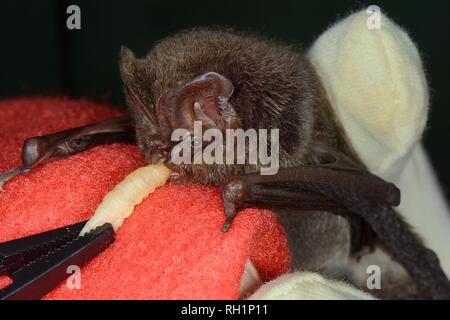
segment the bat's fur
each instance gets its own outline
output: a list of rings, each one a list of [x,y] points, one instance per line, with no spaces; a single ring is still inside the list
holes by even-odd
[[[127,48],[121,51],[121,71],[130,112],[135,120],[138,145],[150,162],[155,149],[148,138],[162,135],[155,111],[155,106],[163,94],[207,72],[216,72],[228,78],[234,84],[234,92],[229,101],[234,107],[238,115],[242,129],[280,129],[280,167],[327,163],[335,161],[341,165],[364,169],[364,166],[353,151],[335,117],[319,78],[308,60],[298,51],[257,36],[245,35],[234,31],[218,29],[196,29],[176,34],[158,43],[144,59],[137,59]],[[326,272],[340,260],[344,270],[350,261],[352,242],[360,242],[361,220],[353,216],[346,218],[326,212],[280,215],[280,219],[286,228],[295,262],[300,266],[309,270]],[[187,167],[186,171],[188,180],[218,186],[233,174],[243,174],[247,167],[240,165],[192,165]],[[398,230],[389,230],[395,234]],[[351,277],[347,272],[344,277]]]
[[[220,30],[197,29],[193,31],[179,33],[157,44],[144,59],[135,59],[129,51],[122,58],[122,73],[126,84],[131,87],[151,113],[152,119],[156,119],[154,107],[161,95],[175,87],[186,82],[203,73],[214,71],[228,78],[234,84],[234,92],[230,100],[237,112],[242,123],[242,128],[267,129],[276,128],[280,129],[280,167],[288,167],[303,164],[317,163],[321,161],[320,157],[331,156],[321,149],[320,142],[343,150],[347,154],[351,154],[341,132],[337,127],[336,122],[319,80],[311,64],[301,53],[256,36],[245,36],[235,32]],[[159,122],[146,119],[131,96],[128,100],[131,113],[137,115],[137,136],[139,145],[149,160],[152,149],[147,146],[147,139],[158,133]],[[192,166],[189,178],[200,183],[215,184],[223,182],[232,172],[242,173],[243,168],[223,166],[210,167]]]

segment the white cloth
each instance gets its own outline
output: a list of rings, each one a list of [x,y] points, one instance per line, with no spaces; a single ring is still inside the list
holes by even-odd
[[[365,10],[353,14],[332,26],[317,39],[309,51],[308,56],[320,76],[332,105],[353,147],[372,173],[396,184],[402,191],[402,200],[398,211],[424,240],[426,245],[436,252],[446,273],[450,278],[450,212],[420,141],[427,119],[429,103],[428,87],[421,60],[417,49],[407,34],[385,15],[381,15],[380,30],[371,30],[367,27],[368,15]],[[370,299],[370,295],[351,287],[345,283],[326,279],[315,273],[296,272],[284,275],[264,285],[253,294],[249,299]]]
[[[380,30],[371,30],[367,27],[368,15],[364,10],[351,15],[333,26],[319,37],[310,50],[308,55],[322,80],[332,105],[347,134],[353,147],[371,172],[398,185],[402,193],[401,205],[398,210],[424,240],[427,245],[436,252],[447,275],[450,276],[450,212],[420,142],[427,119],[429,105],[428,88],[423,68],[417,48],[406,33],[386,16],[381,14]]]
[[[363,11],[353,14],[334,25],[317,39],[309,51],[308,56],[318,72],[331,103],[354,148],[363,161],[373,173],[387,179],[391,179],[399,174],[409,153],[421,137],[427,120],[428,106],[428,89],[420,57],[415,46],[406,33],[385,16],[381,15],[381,30],[369,30],[367,26],[368,15]]]
[[[327,279],[317,273],[305,272],[297,272],[283,275],[272,281],[267,283],[258,289],[253,295],[249,297],[249,300],[375,300],[372,296],[344,282]]]

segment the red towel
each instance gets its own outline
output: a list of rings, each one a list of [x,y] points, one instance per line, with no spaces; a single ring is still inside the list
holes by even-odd
[[[81,289],[68,289],[65,282],[47,295],[46,299],[237,299],[245,261],[249,258],[265,281],[289,270],[290,258],[284,232],[273,213],[267,210],[248,209],[239,214],[229,232],[223,235],[219,230],[224,220],[219,188],[196,185],[166,185],[145,199],[125,222],[117,234],[115,243],[103,253],[81,269]],[[79,154],[38,166],[30,173],[14,178],[4,186],[5,192],[0,193],[0,242],[41,232],[87,219],[91,216],[105,194],[133,170],[145,164],[143,157],[135,146],[123,144],[113,144],[106,146],[99,146]],[[0,171],[19,165],[21,145],[25,139],[32,136],[46,134],[98,121],[120,114],[107,106],[83,100],[73,100],[62,98],[22,98],[0,102]],[[5,279],[0,280],[0,288],[5,285]]]

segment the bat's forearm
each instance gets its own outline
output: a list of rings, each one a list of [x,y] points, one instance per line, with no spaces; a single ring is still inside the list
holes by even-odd
[[[110,142],[129,141],[134,139],[134,127],[130,118],[126,116],[120,117],[112,118],[92,124],[51,134],[42,136],[33,137],[26,140],[22,148],[22,166],[7,171],[0,175],[0,188],[9,180],[13,177],[28,171],[36,165],[50,159],[72,155],[90,148],[96,145]]]
[[[396,260],[400,262],[415,280],[418,288],[424,295],[436,299],[450,299],[450,283],[444,273],[434,252],[426,248],[407,224],[391,207],[400,204],[400,192],[395,186],[367,172],[361,171],[322,166],[313,166],[282,169],[274,176],[265,176],[257,174],[250,174],[232,178],[223,186],[222,197],[224,208],[227,218],[222,230],[228,231],[238,209],[257,205],[267,207],[285,207],[296,208],[302,211],[320,211],[324,210],[338,213],[342,211],[357,215],[366,221],[373,229],[381,242],[391,253]]]

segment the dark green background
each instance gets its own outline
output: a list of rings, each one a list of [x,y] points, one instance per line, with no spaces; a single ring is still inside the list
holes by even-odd
[[[306,47],[333,22],[354,10],[377,4],[408,31],[420,48],[427,69],[432,90],[432,112],[425,138],[425,143],[448,195],[450,183],[450,128],[448,124],[450,117],[450,35],[450,1],[444,1],[296,1],[182,1],[178,2],[154,0],[150,1],[71,1],[59,0],[37,1],[4,1],[0,1],[0,98],[24,95],[50,95],[65,94],[77,97],[84,97],[111,102],[119,106],[123,105],[123,101],[117,64],[117,53],[121,45],[125,44],[139,55],[144,55],[157,40],[180,29],[201,25],[225,25],[266,34],[284,41],[301,43]],[[82,13],[82,31],[68,31],[65,26],[67,16],[66,7],[71,4],[80,5]]]

